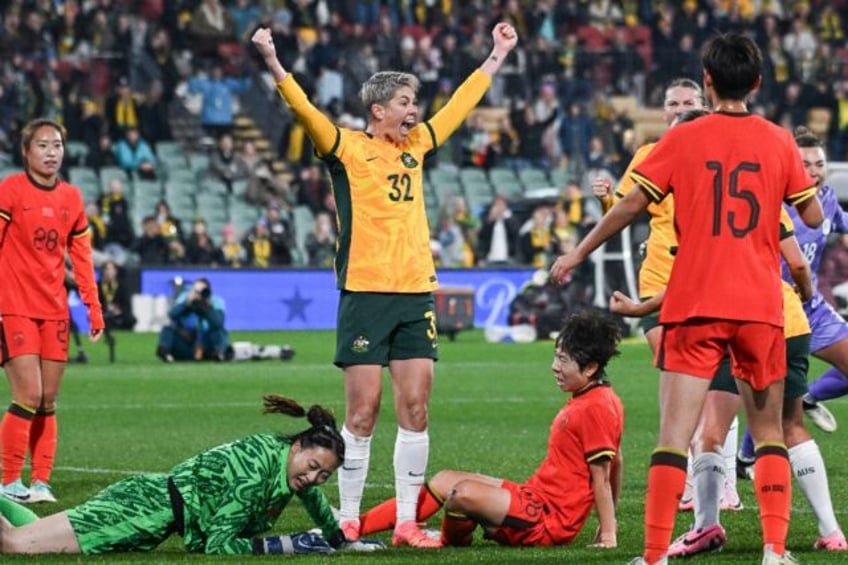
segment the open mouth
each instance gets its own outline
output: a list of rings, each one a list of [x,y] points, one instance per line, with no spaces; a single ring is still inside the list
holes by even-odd
[[[400,129],[402,134],[407,135],[411,129],[415,127],[416,123],[416,119],[413,117],[407,117],[401,124]]]

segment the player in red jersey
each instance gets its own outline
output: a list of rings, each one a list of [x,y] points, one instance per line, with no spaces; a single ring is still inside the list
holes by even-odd
[[[572,396],[555,417],[551,426],[546,457],[531,477],[522,485],[503,479],[463,471],[441,470],[420,489],[417,520],[426,520],[444,505],[445,513],[442,523],[441,540],[444,545],[468,545],[477,524],[483,527],[486,537],[509,546],[547,546],[568,544],[577,536],[594,506],[597,510],[600,524],[595,540],[597,547],[616,547],[615,507],[621,484],[620,446],[623,430],[623,408],[619,398],[606,381],[604,369],[610,358],[618,353],[617,345],[621,337],[617,323],[609,317],[593,311],[584,311],[569,317],[558,337],[552,368],[558,387]],[[361,516],[361,535],[390,529],[394,526],[396,501],[393,497]]]
[[[63,126],[46,119],[35,119],[23,128],[21,146],[25,172],[9,176],[0,183],[0,359],[10,383],[12,400],[0,424],[0,462],[2,466],[2,494],[22,502],[55,501],[49,485],[57,444],[56,399],[68,354],[69,312],[64,284],[66,252],[70,257],[81,297],[88,308],[91,341],[96,342],[102,334],[104,323],[95,281],[88,224],[80,191],[57,177],[63,160],[66,135]],[[31,488],[24,487],[21,476],[28,450],[31,454]]]
[[[804,223],[817,227],[823,219],[813,180],[804,170],[790,133],[748,112],[745,100],[750,92],[760,86],[762,57],[754,42],[741,34],[729,33],[711,38],[702,51],[704,89],[712,105],[713,114],[671,129],[632,175],[641,187],[620,201],[571,253],[559,257],[551,269],[554,280],[560,281],[595,248],[629,223],[651,202],[659,201],[673,189],[675,200],[675,224],[679,245],[660,316],[664,331],[655,361],[662,372],[660,390],[662,415],[658,443],[651,460],[646,501],[644,554],[633,563],[664,563],[671,538],[677,504],[682,494],[686,472],[686,451],[696,426],[711,378],[728,348],[731,352],[733,369],[757,446],[756,487],[763,531],[764,564],[790,563],[785,547],[791,497],[790,468],[781,425],[785,349],[777,225],[783,200],[796,206]]]

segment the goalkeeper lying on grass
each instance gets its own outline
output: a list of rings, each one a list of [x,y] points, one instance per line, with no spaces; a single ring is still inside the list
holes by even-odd
[[[311,427],[294,435],[257,434],[207,450],[177,465],[168,473],[152,473],[130,477],[108,487],[74,508],[41,519],[24,507],[0,496],[0,552],[11,554],[72,553],[91,554],[153,550],[173,533],[182,536],[186,550],[193,553],[235,554],[332,553],[337,547],[370,552],[383,546],[378,542],[347,543],[320,487],[344,461],[344,445],[332,414],[320,406],[312,406],[307,413],[297,402],[277,395],[264,396],[265,412],[308,418]],[[304,532],[292,535],[260,537],[270,529],[294,495],[298,496],[322,534]]]

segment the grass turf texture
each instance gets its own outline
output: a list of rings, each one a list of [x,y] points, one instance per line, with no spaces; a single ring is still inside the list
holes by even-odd
[[[89,365],[69,365],[59,400],[59,450],[52,485],[60,502],[32,506],[39,515],[47,515],[80,502],[103,487],[133,472],[162,471],[203,449],[255,432],[296,432],[308,425],[305,420],[261,414],[261,394],[272,392],[284,393],[306,405],[318,403],[336,410],[340,425],[344,414],[341,374],[331,363],[334,339],[333,332],[296,332],[287,333],[237,333],[233,339],[248,339],[261,343],[291,343],[297,354],[291,362],[197,363],[164,364],[154,356],[155,334],[118,334],[117,362],[109,365],[105,345],[88,345]],[[429,471],[452,467],[521,481],[531,474],[544,456],[550,421],[568,397],[557,389],[551,373],[553,342],[496,345],[485,343],[481,330],[461,333],[454,343],[443,339],[431,404],[431,447]],[[618,550],[586,549],[597,523],[593,515],[573,545],[559,548],[503,548],[482,539],[478,528],[473,547],[430,551],[391,548],[378,554],[338,554],[332,557],[298,556],[298,562],[438,563],[442,565],[474,563],[623,563],[641,552],[646,468],[658,428],[656,373],[645,342],[629,339],[607,371],[627,410],[624,443],[625,475],[618,515]],[[746,509],[721,516],[730,538],[724,552],[693,559],[699,563],[759,563],[760,535],[751,481],[739,481]],[[392,452],[396,433],[390,384],[386,376],[381,416],[372,447],[372,460],[363,508],[368,508],[393,493]],[[153,553],[112,555],[100,557],[43,556],[35,559],[38,563],[115,562],[156,563],[182,561],[244,564],[246,556],[214,557],[184,554],[179,537],[174,536]],[[799,490],[795,487],[788,548],[805,563],[835,563],[845,557],[811,550],[817,535],[814,517]],[[813,430],[827,463],[837,516],[845,526],[848,497],[848,461],[838,453],[846,433],[841,429],[831,435]],[[296,500],[277,521],[278,532],[294,532],[313,527]],[[834,401],[828,404],[843,427],[848,425],[848,402]],[[679,513],[674,535],[689,527],[693,515]],[[332,502],[338,501],[335,476],[324,489]],[[2,563],[32,562],[34,558],[3,556]],[[0,382],[0,398],[9,399],[7,381]],[[811,375],[819,375],[824,365],[814,360]],[[438,528],[439,513],[429,523]],[[389,543],[388,533],[378,537]]]

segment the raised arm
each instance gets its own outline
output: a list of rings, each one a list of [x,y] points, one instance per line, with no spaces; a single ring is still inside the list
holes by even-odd
[[[333,122],[311,103],[302,89],[282,65],[277,56],[271,31],[267,28],[259,28],[252,37],[252,42],[264,61],[273,78],[280,96],[284,99],[298,119],[303,125],[312,141],[319,155],[326,155],[332,150],[336,143],[338,136],[338,130]]]
[[[506,23],[499,23],[493,29],[492,34],[494,42],[494,46],[491,53],[481,65],[478,70],[471,74],[456,90],[448,102],[429,122],[435,134],[437,144],[443,143],[462,123],[470,112],[479,102],[491,83],[491,78],[501,67],[508,54],[515,46],[517,42],[517,33],[511,25]]]
[[[507,23],[502,22],[496,24],[492,32],[492,36],[494,41],[494,46],[492,51],[485,61],[480,65],[480,70],[491,77],[499,70],[510,51],[516,46],[518,37],[516,31],[513,26]]]

